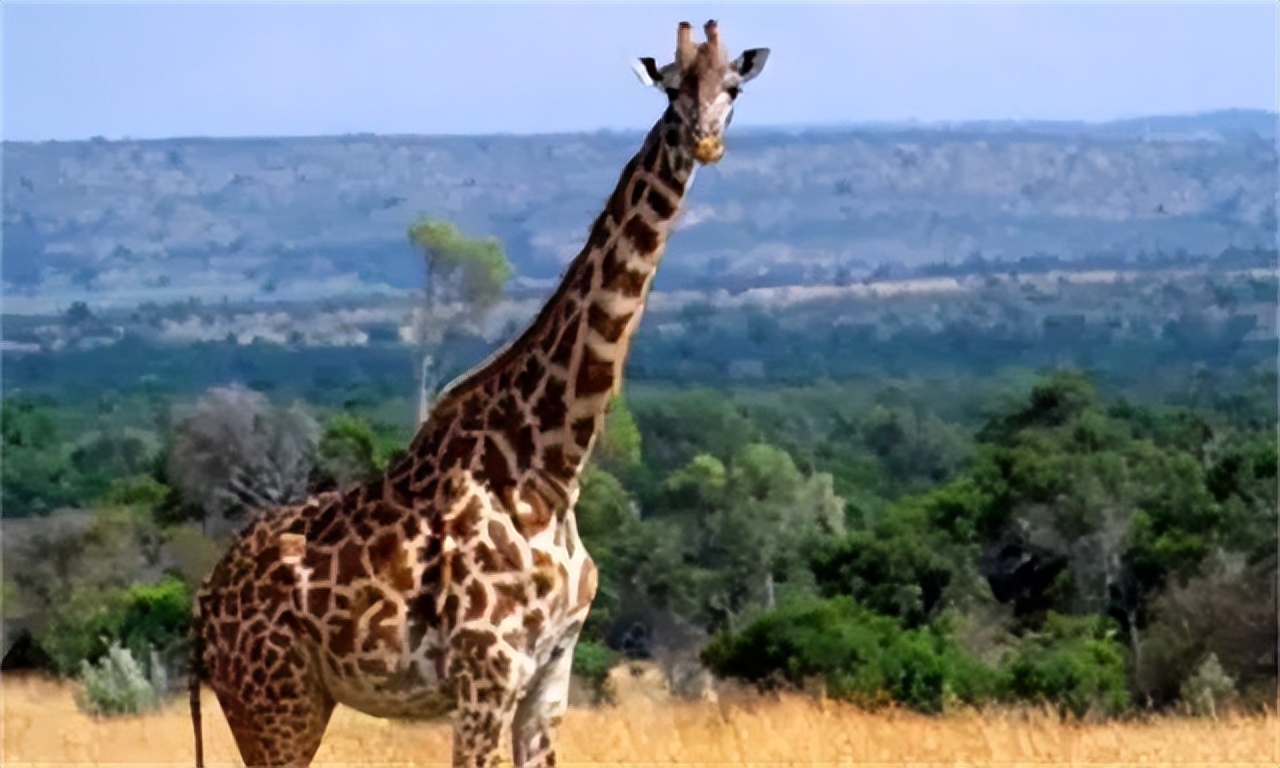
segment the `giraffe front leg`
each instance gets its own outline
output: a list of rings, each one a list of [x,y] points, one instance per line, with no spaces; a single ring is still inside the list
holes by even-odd
[[[501,762],[501,735],[510,727],[516,708],[516,692],[506,685],[487,678],[477,679],[465,674],[455,679],[457,699],[453,733],[453,768],[497,768]]]
[[[549,768],[556,765],[555,731],[561,722],[567,707],[573,656],[581,626],[566,635],[558,646],[546,667],[539,671],[516,709],[512,728],[514,765],[518,768]]]

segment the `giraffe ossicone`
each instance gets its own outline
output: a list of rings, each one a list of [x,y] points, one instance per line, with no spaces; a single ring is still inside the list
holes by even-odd
[[[454,714],[453,765],[497,766],[504,734],[510,734],[514,764],[523,768],[555,765],[554,731],[566,709],[573,650],[597,589],[597,571],[578,534],[574,512],[580,477],[602,428],[608,399],[621,385],[625,361],[667,240],[697,164],[716,163],[724,154],[723,136],[742,84],[759,74],[769,50],[752,48],[730,62],[714,21],[706,23],[704,43],[694,43],[689,23],[678,26],[675,60],[665,66],[640,58],[636,73],[667,96],[667,107],[625,168],[608,202],[551,297],[521,335],[442,391],[403,459],[374,482],[314,496],[297,505],[265,511],[240,533],[197,592],[193,631],[192,712],[198,767],[203,763],[199,706],[200,681],[212,687],[248,766],[308,766],[336,703],[377,717],[418,719]]]

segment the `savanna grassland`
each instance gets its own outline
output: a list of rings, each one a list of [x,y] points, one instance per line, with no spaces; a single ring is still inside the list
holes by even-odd
[[[1165,716],[1133,721],[1075,724],[1038,710],[967,711],[934,718],[898,710],[870,713],[841,702],[792,694],[776,696],[725,692],[717,700],[683,701],[670,699],[645,676],[632,681],[626,672],[616,675],[617,705],[571,709],[562,732],[561,765],[905,765],[1007,766],[1061,764],[1091,765],[1274,766],[1280,758],[1275,713],[1214,719]],[[192,759],[191,727],[185,699],[177,699],[157,712],[142,717],[97,719],[84,715],[74,703],[74,687],[35,675],[6,678],[3,693],[3,764],[11,768],[54,765],[112,766],[187,765]],[[316,761],[316,766],[375,765],[446,765],[450,731],[445,723],[413,724],[377,720],[339,707]],[[240,765],[229,730],[212,693],[206,690],[202,701],[207,766]]]
[[[963,148],[956,132],[750,139],[734,185],[699,181],[703,201],[688,211],[580,489],[575,524],[600,570],[600,588],[572,659],[583,702],[566,719],[560,757],[566,765],[1277,765],[1277,746],[1277,257],[1274,137],[1232,128],[1219,139],[1088,135],[1063,125],[1046,135],[990,134]],[[233,535],[263,509],[382,476],[411,443],[421,391],[432,392],[510,338],[542,301],[589,204],[553,173],[520,187],[510,162],[532,167],[586,144],[452,139],[444,144],[336,138],[290,148],[278,143],[90,142],[68,147],[5,147],[5,305],[0,410],[2,765],[191,765],[192,741],[184,697],[192,594]],[[320,764],[439,765],[450,755],[448,726],[385,723],[340,710],[319,753]],[[413,194],[379,181],[363,193],[314,179],[327,162],[335,179],[381,178],[406,153],[422,166]],[[240,764],[220,708],[205,694],[208,765]],[[778,175],[758,161],[786,144],[806,159]],[[614,164],[587,156],[582,188],[603,189]],[[322,220],[351,240],[298,239]],[[621,136],[584,140],[623,152]],[[213,235],[190,221],[223,221]]]

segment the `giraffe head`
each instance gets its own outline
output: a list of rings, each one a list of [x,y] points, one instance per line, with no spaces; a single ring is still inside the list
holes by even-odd
[[[769,53],[767,48],[748,49],[731,62],[722,45],[717,24],[713,19],[704,25],[705,43],[695,43],[692,38],[692,26],[686,21],[678,25],[675,61],[660,68],[652,57],[639,58],[634,69],[643,83],[664,91],[670,102],[667,117],[678,130],[678,139],[686,151],[701,164],[716,163],[724,154],[723,134],[731,119],[734,106],[742,85],[757,76],[762,70]]]

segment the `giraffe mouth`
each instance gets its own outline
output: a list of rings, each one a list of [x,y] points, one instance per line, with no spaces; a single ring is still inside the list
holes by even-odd
[[[722,139],[715,137],[706,137],[698,140],[695,146],[693,154],[695,159],[702,164],[714,164],[722,158],[725,152],[725,148]]]

